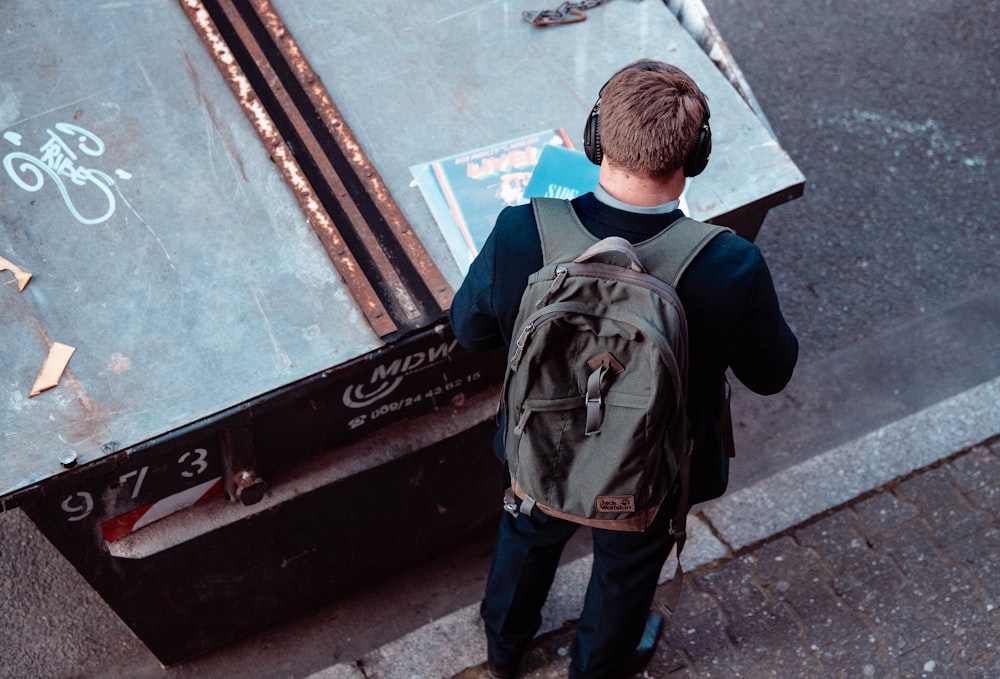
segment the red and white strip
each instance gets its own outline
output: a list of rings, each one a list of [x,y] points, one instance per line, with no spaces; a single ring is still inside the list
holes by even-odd
[[[161,499],[151,504],[141,507],[109,520],[102,525],[102,533],[106,542],[111,543],[135,532],[145,526],[221,493],[222,489],[222,478],[218,477],[201,484]]]

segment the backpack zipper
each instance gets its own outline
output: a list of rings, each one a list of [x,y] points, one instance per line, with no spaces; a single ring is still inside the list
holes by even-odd
[[[676,307],[682,308],[676,289],[668,283],[649,273],[638,272],[615,265],[599,263],[581,263],[571,262],[557,268],[557,276],[560,269],[564,269],[565,273],[558,281],[559,286],[567,276],[588,276],[621,282],[627,282],[649,290],[666,299]],[[558,286],[554,279],[549,290],[545,293],[545,297],[549,296]]]
[[[562,315],[562,311],[554,311],[540,315],[531,322],[527,323],[520,332],[515,342],[515,349],[511,357],[509,368],[511,372],[517,371],[526,345],[530,335],[538,326],[546,322],[552,317]]]
[[[555,275],[548,289],[547,290],[538,301],[535,306],[536,309],[540,309],[547,304],[548,300],[557,289],[559,288],[569,272],[569,271],[566,265],[558,265],[555,270]]]
[[[663,298],[679,311],[684,335],[687,336],[687,326],[682,304],[674,287],[652,274],[638,272],[615,265],[599,263],[585,263],[570,262],[556,266],[552,281],[546,291],[535,305],[535,309],[540,309],[546,305],[549,299],[562,285],[569,276],[588,276],[621,282],[627,282],[644,288]],[[518,340],[517,358],[519,362],[524,343],[533,328],[525,326]],[[516,370],[516,365],[511,366]]]
[[[515,345],[515,350],[512,355],[509,367],[512,372],[517,370],[529,335],[534,330],[534,323],[527,323],[518,336]]]

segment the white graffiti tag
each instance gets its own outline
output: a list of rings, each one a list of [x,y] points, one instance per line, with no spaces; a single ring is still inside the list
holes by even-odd
[[[86,129],[70,123],[56,123],[55,130],[47,129],[47,140],[38,148],[38,157],[21,151],[13,151],[4,156],[3,165],[10,178],[22,189],[29,192],[39,191],[43,187],[47,176],[57,186],[67,207],[74,218],[82,224],[90,225],[104,222],[113,215],[117,203],[111,189],[115,181],[105,172],[83,165],[80,157],[100,158],[105,152],[104,142],[96,135]],[[98,206],[107,207],[99,217],[88,217],[81,214],[70,195],[65,179],[78,187],[93,186],[97,191]],[[16,146],[21,146],[21,135],[14,132],[6,132],[2,137]],[[123,170],[116,170],[118,176],[126,179],[131,176]]]

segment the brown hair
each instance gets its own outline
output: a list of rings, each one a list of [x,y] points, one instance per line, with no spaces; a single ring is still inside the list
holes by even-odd
[[[681,168],[694,145],[700,129],[708,114],[707,97],[688,74],[673,66],[659,61],[643,60],[629,65],[614,75],[600,92],[600,139],[601,147],[609,162],[626,171],[645,176],[668,176]]]

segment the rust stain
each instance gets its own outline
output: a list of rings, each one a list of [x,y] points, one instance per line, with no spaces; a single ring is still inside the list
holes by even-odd
[[[74,372],[71,367],[67,367],[60,384],[65,386],[67,390],[71,392],[86,417],[86,422],[92,423],[96,420],[100,421],[102,431],[106,429],[107,423],[107,419],[104,415],[100,407],[83,385]]]
[[[66,423],[54,423],[57,428],[65,426],[72,431],[67,440],[73,443],[85,440],[100,441],[105,440],[109,427],[109,417],[83,385],[72,368],[71,361],[61,376],[58,387],[53,388],[61,394],[69,393],[81,411],[82,417]],[[42,346],[49,347],[54,343],[42,321],[33,317],[25,319],[25,323],[39,339]]]

